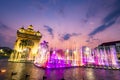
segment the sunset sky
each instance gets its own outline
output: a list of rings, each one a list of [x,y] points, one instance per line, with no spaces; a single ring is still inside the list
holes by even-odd
[[[120,40],[120,0],[0,0],[0,46],[6,46],[12,48],[13,48],[15,40],[16,40],[16,30],[23,26],[26,28],[28,26],[32,24],[33,25],[35,30],[39,30],[42,34],[43,36],[41,41],[45,40],[49,42],[50,47],[67,48],[84,46],[95,47],[99,44],[103,43],[104,42],[115,41]]]

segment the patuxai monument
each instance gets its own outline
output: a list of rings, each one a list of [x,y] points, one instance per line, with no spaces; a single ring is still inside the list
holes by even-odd
[[[21,28],[17,30],[17,35],[16,40],[14,46],[14,50],[10,57],[9,61],[18,62],[29,62],[34,61],[36,55],[38,50],[39,43],[42,37],[41,33],[38,31],[36,31],[34,30],[32,25],[29,25],[26,30],[24,27],[21,27]]]

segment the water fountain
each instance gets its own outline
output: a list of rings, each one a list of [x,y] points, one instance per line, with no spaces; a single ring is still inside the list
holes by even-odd
[[[24,48],[26,49],[21,49],[18,51],[16,51],[12,52],[8,61],[17,62],[31,62],[33,60],[33,56],[32,58],[33,54],[32,56],[28,48]]]
[[[37,56],[35,58],[34,64],[40,67],[46,67],[47,62],[49,58],[48,49],[48,42],[44,41],[43,40],[43,44],[42,42],[39,47]]]
[[[112,46],[111,47],[107,49],[105,48],[101,49],[99,48],[93,49],[93,50],[87,47],[83,47],[79,49],[75,49],[71,50],[67,49],[66,50],[58,49],[50,49],[49,51],[48,42],[44,41],[45,42],[41,43],[39,49],[38,48],[38,53],[35,59],[34,63],[37,67],[48,68],[58,68],[69,67],[84,66],[90,66],[88,65],[103,67],[101,68],[108,67],[115,68],[119,68],[118,63],[117,65],[117,60],[115,48],[116,47]]]

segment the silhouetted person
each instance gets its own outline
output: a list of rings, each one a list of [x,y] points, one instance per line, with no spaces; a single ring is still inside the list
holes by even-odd
[[[11,75],[11,79],[14,80],[12,79],[13,75],[16,75],[18,73],[16,72],[12,72]]]
[[[25,75],[25,80],[29,79],[27,78],[31,76],[28,74]]]
[[[43,76],[43,80],[47,79],[47,77],[45,76]]]
[[[17,74],[17,72],[12,72],[11,75],[12,76]]]
[[[61,80],[65,80],[63,77]]]
[[[84,78],[83,76],[83,80],[86,80]]]

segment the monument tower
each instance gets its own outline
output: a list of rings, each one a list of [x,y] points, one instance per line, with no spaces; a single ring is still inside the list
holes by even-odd
[[[14,51],[11,55],[9,61],[19,62],[34,61],[35,56],[37,53],[38,48],[40,40],[41,40],[42,36],[40,32],[38,31],[36,31],[34,30],[32,25],[29,25],[27,29],[26,29],[23,27],[21,27],[21,28],[17,30],[17,36],[14,46]]]

